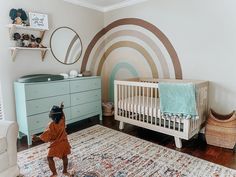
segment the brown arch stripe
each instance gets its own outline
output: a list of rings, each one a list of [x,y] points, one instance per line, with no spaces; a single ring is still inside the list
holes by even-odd
[[[99,39],[112,29],[119,26],[126,25],[136,25],[144,28],[148,30],[154,34],[163,44],[167,50],[172,60],[175,72],[175,75],[176,79],[182,79],[182,71],[178,56],[174,48],[167,37],[166,37],[164,33],[160,31],[157,27],[150,23],[141,19],[135,18],[125,18],[113,22],[107,26],[97,33],[88,46],[86,51],[84,55],[81,67],[81,72],[85,71],[88,61],[90,55],[92,50]]]
[[[150,38],[146,35],[138,31],[134,30],[121,30],[113,33],[104,40],[101,43],[97,48],[92,58],[92,61],[90,66],[89,69],[90,70],[92,71],[96,63],[96,60],[100,53],[104,51],[103,50],[105,46],[105,44],[110,42],[114,39],[119,37],[130,36],[137,38],[143,41],[153,50],[160,62],[164,78],[170,78],[170,75],[168,65],[166,61],[166,59],[161,50],[155,42]]]
[[[107,58],[110,54],[113,51],[119,48],[123,47],[127,47],[132,48],[138,51],[144,56],[150,67],[152,72],[152,76],[155,78],[158,78],[158,71],[154,62],[148,52],[140,45],[134,42],[128,41],[122,41],[118,42],[109,47],[105,53],[103,55],[100,61],[99,62],[97,73],[97,75],[101,75],[103,65],[105,62]]]

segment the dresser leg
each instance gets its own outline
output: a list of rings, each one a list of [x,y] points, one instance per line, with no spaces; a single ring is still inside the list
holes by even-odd
[[[103,119],[102,112],[99,116],[100,121],[104,120]]]
[[[31,146],[32,144],[32,136],[31,135],[27,135],[28,146]]]
[[[23,133],[19,131],[18,134],[18,139],[23,139],[21,138],[25,135]]]

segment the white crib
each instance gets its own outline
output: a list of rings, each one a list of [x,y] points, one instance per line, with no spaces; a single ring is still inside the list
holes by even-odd
[[[203,126],[207,116],[208,112],[208,81],[186,80],[164,79],[139,79],[120,80],[116,80],[114,89],[115,119],[120,121],[119,129],[124,129],[124,123],[128,123],[134,125],[152,130],[173,136],[174,136],[175,140],[176,147],[181,148],[182,144],[181,138],[182,139],[188,140],[198,133]],[[197,109],[198,117],[197,119],[184,119],[173,117],[165,118],[161,116],[159,96],[158,89],[158,82],[166,82],[191,83],[195,84],[196,92]]]

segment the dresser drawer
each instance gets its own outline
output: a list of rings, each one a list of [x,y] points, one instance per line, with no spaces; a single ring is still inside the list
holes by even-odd
[[[29,116],[28,119],[28,126],[30,130],[28,131],[40,130],[44,130],[48,125],[48,123],[52,121],[49,117],[49,111],[46,113],[40,114],[32,116]],[[68,108],[66,109],[64,109],[64,111],[66,119],[68,118],[66,117],[70,117],[70,109]],[[38,133],[40,133],[39,131]]]
[[[68,94],[69,94],[69,83],[67,82],[57,82],[53,83],[44,83],[38,84],[26,85],[25,88],[26,100],[28,100],[40,98],[55,96],[59,95]]]
[[[98,90],[94,90],[90,91],[77,93],[73,94],[71,94],[71,106],[75,106],[75,105],[87,103],[101,100],[101,91],[99,88]]]
[[[65,107],[65,108],[70,107],[70,96],[68,95],[61,95],[63,96],[59,96],[46,98],[34,100],[26,101],[26,111],[28,116],[31,115],[47,112],[49,112],[53,105],[57,105],[60,106],[61,102],[63,102]]]
[[[82,80],[70,81],[70,89],[71,93],[73,93],[85,91],[90,90],[97,89],[101,88],[101,80],[99,79],[89,79],[85,80]]]
[[[101,111],[101,102],[99,101],[96,102],[88,103],[72,107],[71,110],[71,115],[72,119],[74,118],[78,118],[78,117],[86,115],[92,113]]]

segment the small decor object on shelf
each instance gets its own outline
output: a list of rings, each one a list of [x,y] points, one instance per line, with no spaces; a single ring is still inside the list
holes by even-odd
[[[207,144],[226,148],[233,149],[236,143],[236,115],[235,111],[231,112],[230,114],[224,115],[217,113],[213,110],[211,108],[210,113],[207,121],[206,130],[206,134],[205,132]]]
[[[75,70],[71,70],[69,74],[70,78],[74,78],[78,76],[78,72]]]
[[[30,26],[36,28],[43,29],[47,30],[48,28],[48,18],[47,14],[41,14],[37,13],[29,12],[29,18]]]
[[[18,33],[14,33],[13,35],[13,39],[16,40],[16,41],[21,39],[21,35]]]
[[[26,22],[28,18],[25,11],[22,9],[11,9],[9,15],[13,21],[13,24],[22,25],[26,25]]]
[[[13,36],[13,40],[17,42],[14,44],[18,47],[22,47],[23,45],[23,43],[21,39],[21,35],[18,33],[14,33]]]
[[[30,39],[31,42],[30,43],[28,47],[35,48],[47,48],[41,44],[42,39],[38,37],[36,38],[35,36],[31,34]]]
[[[30,41],[30,36],[27,34],[22,34],[22,38],[23,46],[21,47],[29,47]]]
[[[38,45],[36,41],[36,37],[35,36],[31,34],[30,39],[31,43],[30,41],[29,47],[34,48],[38,47]]]

